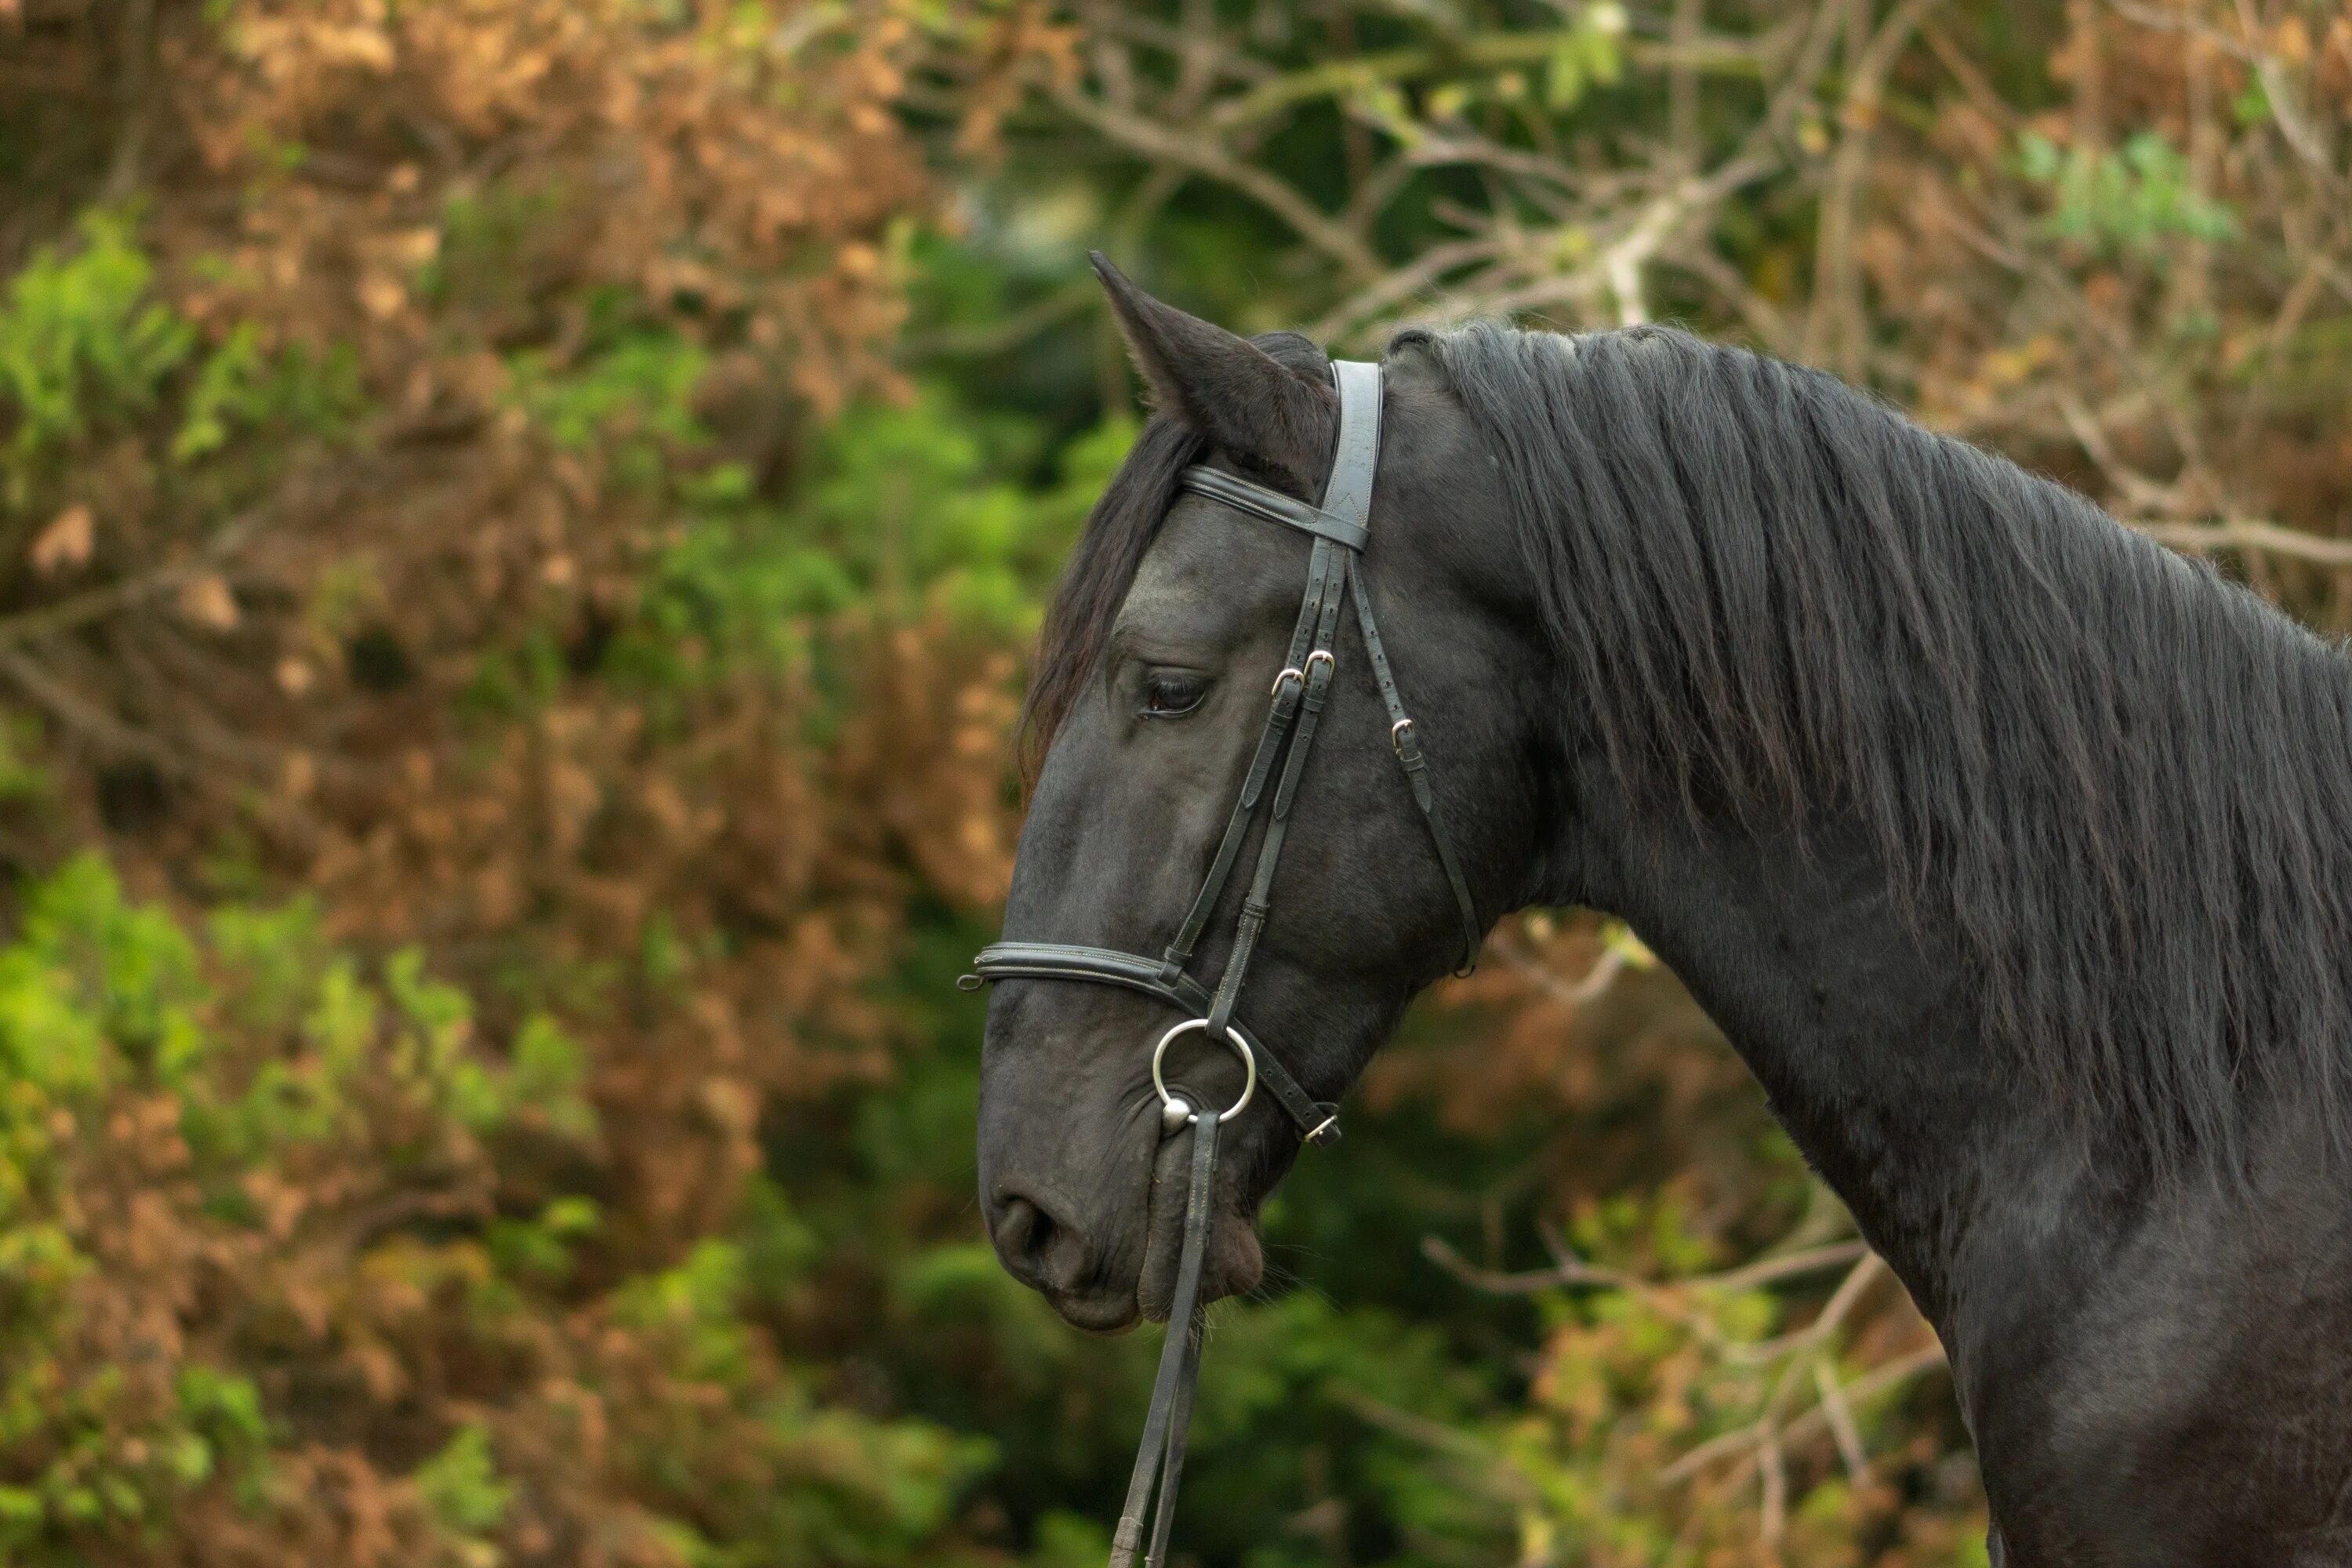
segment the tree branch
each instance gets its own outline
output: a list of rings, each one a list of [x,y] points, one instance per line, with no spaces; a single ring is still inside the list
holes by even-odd
[[[1055,87],[1053,100],[1067,113],[1128,150],[1151,159],[1184,167],[1248,195],[1288,224],[1299,236],[1338,263],[1356,284],[1370,284],[1387,270],[1379,254],[1355,233],[1323,212],[1297,189],[1266,170],[1236,158],[1221,144],[1115,108],[1075,88]]]
[[[2324,538],[2261,520],[2236,517],[2211,523],[2177,522],[2134,519],[2122,519],[2127,526],[2173,548],[2202,554],[2220,550],[2258,551],[2332,567],[2352,567],[2352,539]]]
[[[77,628],[173,589],[202,572],[212,569],[246,542],[264,520],[258,510],[237,518],[220,529],[194,556],[0,618],[0,647],[9,646]]]

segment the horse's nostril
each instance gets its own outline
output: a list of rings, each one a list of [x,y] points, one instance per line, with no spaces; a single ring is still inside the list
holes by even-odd
[[[1024,1194],[1008,1192],[1000,1197],[991,1231],[995,1248],[1008,1270],[1027,1285],[1051,1292],[1069,1289],[1076,1284],[1087,1268],[1086,1249],[1076,1232],[1055,1217],[1044,1205]]]
[[[1030,1200],[1015,1196],[1004,1204],[995,1235],[997,1245],[1007,1256],[1033,1262],[1047,1247],[1055,1227],[1053,1218]]]

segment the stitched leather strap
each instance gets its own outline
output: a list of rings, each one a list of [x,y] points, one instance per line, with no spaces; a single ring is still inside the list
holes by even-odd
[[[1229,1021],[1269,913],[1272,881],[1286,834],[1290,809],[1337,667],[1331,650],[1345,580],[1361,543],[1342,555],[1328,547],[1328,534],[1319,529],[1306,599],[1318,608],[1313,648],[1304,668],[1306,689],[1248,893],[1245,897],[1234,943],[1207,1019],[1212,1039]],[[1374,363],[1334,361],[1331,367],[1340,405],[1332,464],[1318,514],[1352,527],[1367,541],[1370,504],[1377,465],[1383,397],[1381,371]]]
[[[973,963],[975,983],[1014,978],[1056,979],[1113,984],[1150,995],[1180,1010],[1187,1017],[1204,1017],[1211,1007],[1210,993],[1187,974],[1164,981],[1160,963],[1139,955],[1083,945],[1032,942],[1001,942],[983,948]],[[1338,1105],[1311,1099],[1279,1060],[1244,1024],[1235,1019],[1231,1026],[1242,1036],[1256,1058],[1260,1081],[1293,1121],[1304,1141],[1325,1146],[1339,1141]]]
[[[1183,470],[1179,479],[1183,488],[1263,520],[1281,523],[1328,539],[1350,550],[1360,551],[1370,540],[1368,531],[1360,521],[1347,520],[1231,474],[1205,466],[1192,466]]]
[[[1332,464],[1321,504],[1322,512],[1364,531],[1369,542],[1370,508],[1376,478],[1384,398],[1383,372],[1376,363],[1334,360],[1330,366],[1340,402],[1340,417]]]
[[[1330,549],[1323,572],[1313,581],[1308,596],[1319,603],[1315,636],[1316,649],[1307,656],[1299,714],[1273,800],[1271,815],[1229,955],[1207,1018],[1212,1039],[1228,1024],[1268,914],[1272,879],[1286,834],[1290,805],[1314,740],[1337,664],[1328,651],[1343,598],[1342,583],[1350,557]],[[1318,542],[1318,554],[1330,548]]]
[[[1358,625],[1391,724],[1391,743],[1428,829],[1439,861],[1457,904],[1464,932],[1464,958],[1454,973],[1461,977],[1472,973],[1484,937],[1474,901],[1436,811],[1433,792],[1414,723],[1407,714],[1374,619],[1363,572],[1360,569],[1351,574],[1350,584]]]
[[[1200,934],[1213,913],[1306,688],[1302,668],[1307,666],[1325,600],[1337,595],[1328,577],[1336,548],[1318,538],[1310,563],[1308,586],[1299,609],[1283,669],[1273,683],[1269,715],[1249,772],[1213,863],[1179,931],[1163,953],[1164,971],[1171,978],[1189,964]]]
[[[1192,1144],[1176,1289],[1142,1437],[1108,1560],[1110,1568],[1130,1568],[1143,1539],[1144,1515],[1157,1483],[1158,1501],[1145,1568],[1161,1568],[1187,1444],[1202,1321],[1199,1294],[1208,1238],[1213,1226],[1213,1184],[1218,1131],[1218,1120],[1213,1113],[1197,1115],[1191,1121]]]

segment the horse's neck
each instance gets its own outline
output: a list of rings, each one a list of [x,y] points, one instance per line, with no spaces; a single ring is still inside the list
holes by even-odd
[[[1997,1200],[1995,1162],[2040,1155],[2042,1111],[1980,1046],[1976,1011],[1958,963],[1905,924],[1874,856],[1853,836],[1824,829],[1798,843],[1696,827],[1679,811],[1631,813],[1598,772],[1581,783],[1568,864],[1576,899],[1619,915],[1676,972],[1766,1087],[1777,1116],[1931,1314],[1939,1318],[1950,1261],[1980,1203]]]

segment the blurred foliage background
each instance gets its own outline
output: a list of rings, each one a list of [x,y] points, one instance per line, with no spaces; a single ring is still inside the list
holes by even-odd
[[[1083,262],[1100,245],[1162,295],[1243,331],[1295,325],[1366,353],[1398,321],[1493,312],[1570,329],[1663,318],[1832,367],[1948,428],[2066,479],[2337,635],[2352,617],[2352,16],[2305,0],[0,0],[0,1563],[14,1564],[1084,1564],[1102,1553],[1157,1339],[1082,1340],[999,1272],[980,1233],[970,1152],[981,1012],[950,983],[992,927],[1018,826],[1007,734],[1043,594],[1136,426],[1131,380]],[[1266,1215],[1275,1280],[1216,1314],[1179,1540],[1202,1565],[1979,1563],[1982,1502],[1933,1338],[1783,1139],[1720,1038],[1626,934],[1569,910],[1506,921],[1478,977],[1436,994],[1365,1082],[1348,1143],[1306,1160]]]

